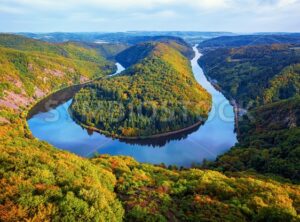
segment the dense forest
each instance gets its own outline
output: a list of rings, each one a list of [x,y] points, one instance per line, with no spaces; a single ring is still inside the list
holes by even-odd
[[[202,122],[207,118],[211,105],[211,97],[202,87],[197,84],[192,73],[189,60],[180,53],[177,49],[177,44],[165,43],[146,42],[130,48],[125,51],[127,55],[137,54],[144,58],[133,58],[133,65],[119,76],[98,80],[88,85],[75,95],[71,107],[71,111],[74,117],[81,122],[90,127],[94,127],[106,134],[121,137],[144,137],[178,130],[192,125],[198,122]],[[176,47],[169,47],[174,44]],[[142,53],[138,54],[137,51]]]
[[[26,115],[29,107],[48,94],[60,88],[111,74],[115,69],[113,63],[106,60],[94,50],[87,49],[70,43],[60,44],[51,44],[14,35],[0,35],[0,149],[0,221],[88,221],[121,221],[124,210],[114,191],[115,177],[108,171],[100,167],[95,167],[90,161],[56,149],[46,143],[33,138],[26,122]]]
[[[228,98],[236,100],[238,105],[248,110],[246,115],[241,116],[237,124],[237,128],[239,144],[228,152],[218,158],[216,162],[207,164],[210,167],[224,171],[237,171],[250,169],[254,169],[262,173],[271,173],[299,181],[300,179],[299,151],[300,137],[300,108],[299,104],[300,80],[300,53],[298,44],[268,44],[259,46],[246,46],[234,48],[223,47],[215,49],[208,50],[200,60],[199,63],[204,69],[206,74],[209,78],[214,80],[215,84],[221,89]]]
[[[17,110],[4,103],[0,107],[0,221],[133,221],[299,221],[300,207],[300,186],[278,177],[264,176],[251,171],[229,172],[224,173],[211,170],[189,169],[178,169],[174,167],[155,166],[150,164],[141,164],[128,157],[113,157],[104,155],[89,159],[58,149],[33,137],[26,123],[26,115],[29,109],[17,103]],[[21,57],[25,55],[35,59],[46,58],[50,64],[46,67],[52,71],[58,68],[50,65],[55,56],[48,56],[35,52],[28,53],[20,50],[6,48],[2,47],[4,51],[15,52],[14,56],[1,52],[1,62],[0,71],[1,82],[8,77],[7,71],[11,71],[12,77],[11,82],[22,77],[22,69],[18,70],[14,62]],[[48,79],[43,86],[51,92],[66,81],[62,75],[54,76],[47,74]],[[40,87],[41,82],[35,82],[38,77],[44,73],[34,72],[40,63],[36,63],[33,70],[28,69],[24,76],[35,77],[25,79],[30,85]],[[85,68],[89,67],[86,61],[59,57],[60,68],[82,62]],[[4,92],[3,99],[7,98],[7,93],[12,93],[15,89],[7,87]],[[38,101],[38,97],[26,95],[30,100],[31,105]],[[91,77],[95,70],[91,68],[86,71],[86,77]],[[109,72],[103,66],[100,70],[103,75]],[[70,75],[71,84],[76,81],[75,75]],[[289,105],[293,108],[296,104],[288,100]],[[7,67],[16,67],[12,71]],[[77,66],[71,67],[77,70]],[[55,80],[56,84],[51,83]]]
[[[114,60],[116,56],[117,55],[121,52],[130,47],[130,45],[125,43],[98,43],[80,42],[69,42],[75,44],[76,44],[83,47],[96,50],[98,53],[104,57],[109,60]]]
[[[297,93],[297,87],[299,87],[299,70],[300,54],[300,45],[280,44],[271,44],[273,45],[253,46],[246,46],[238,48],[219,48],[204,54],[199,63],[203,68],[207,76],[211,79],[217,81],[217,85],[221,87],[227,97],[233,98],[244,108],[253,107],[271,100],[285,99],[290,97]]]
[[[221,36],[216,38],[212,38],[205,41],[203,41],[199,43],[199,47],[203,50],[210,50],[213,48],[226,48],[226,47],[230,48],[248,46],[258,46],[274,44],[300,44],[300,34],[298,33],[293,33],[289,34],[285,33],[283,34],[260,34],[252,35],[230,36]]]
[[[151,53],[154,49],[156,41],[157,42],[163,43],[166,45],[175,49],[181,53],[181,54],[191,60],[194,56],[194,52],[190,46],[185,42],[181,39],[177,38],[165,37],[157,37],[155,38],[151,38],[151,41],[144,42],[137,44],[136,44],[129,48],[123,51],[116,55],[116,60],[120,63],[126,68],[138,62],[146,57],[151,54]]]
[[[175,167],[154,166],[150,164],[141,164],[129,157],[114,157],[102,155],[91,160],[94,164],[105,168],[113,172],[116,178],[115,192],[116,192],[125,209],[125,221],[195,221],[235,221],[239,222],[246,221],[298,221],[300,197],[299,190],[299,185],[288,185],[288,183],[272,180],[268,177],[260,176],[254,173],[248,172],[229,173],[225,175],[216,171],[195,169],[179,170]]]
[[[123,67],[127,68],[132,65],[137,63],[145,58],[151,54],[155,47],[155,43],[151,42],[146,42],[148,43],[143,43],[137,44],[123,51],[116,55],[116,59]]]
[[[44,54],[50,56],[59,56],[75,60],[81,60],[90,62],[94,62],[100,65],[104,63],[108,63],[108,61],[104,59],[104,57],[95,50],[88,49],[81,47],[77,44],[70,42],[55,44],[31,39],[16,35],[4,34],[0,34],[0,46],[13,49],[29,52],[35,52]]]
[[[60,44],[51,44],[38,41],[19,36],[2,34],[0,37],[0,81],[0,105],[8,106],[17,110],[21,106],[26,106],[33,102],[32,98],[40,98],[53,91],[76,83],[80,83],[110,74],[116,69],[112,62],[108,61],[95,51],[78,46],[70,43]]]

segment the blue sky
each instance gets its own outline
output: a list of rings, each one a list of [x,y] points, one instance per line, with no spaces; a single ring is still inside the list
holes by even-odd
[[[300,0],[0,0],[0,32],[46,32],[63,31],[70,32],[107,31],[151,30],[162,31],[174,30],[215,31],[252,32],[300,32]]]

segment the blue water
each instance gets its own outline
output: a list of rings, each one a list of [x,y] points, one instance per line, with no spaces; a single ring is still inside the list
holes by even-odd
[[[189,132],[167,138],[153,139],[146,141],[122,141],[110,138],[95,132],[90,132],[77,124],[72,119],[69,115],[68,110],[71,100],[64,102],[58,106],[47,111],[41,112],[31,117],[28,121],[29,126],[34,136],[51,144],[60,149],[64,149],[82,156],[87,157],[93,156],[96,153],[101,154],[120,155],[133,156],[137,161],[157,164],[162,163],[188,167],[193,163],[200,163],[205,159],[212,160],[229,149],[237,142],[236,134],[234,131],[234,115],[233,108],[229,103],[227,99],[208,82],[201,68],[197,62],[201,55],[198,51],[196,47],[193,47],[196,55],[191,62],[195,78],[212,96],[213,102],[213,106],[208,119],[205,124]],[[118,73],[124,69],[117,63]]]

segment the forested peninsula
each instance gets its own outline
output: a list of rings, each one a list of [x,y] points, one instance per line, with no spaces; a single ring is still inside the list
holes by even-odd
[[[203,123],[206,119],[211,108],[211,95],[197,83],[192,73],[190,62],[179,49],[178,44],[169,42],[145,42],[132,47],[126,50],[119,55],[120,62],[125,61],[125,66],[130,67],[119,75],[114,77],[100,79],[86,86],[75,95],[70,110],[74,118],[78,120],[86,126],[111,136],[130,138],[144,138],[179,130],[188,127],[197,123]],[[123,59],[124,57],[133,59]]]

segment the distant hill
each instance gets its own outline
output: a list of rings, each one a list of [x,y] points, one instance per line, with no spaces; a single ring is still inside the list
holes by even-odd
[[[147,42],[148,43],[143,43],[135,45],[121,52],[117,55],[116,56],[116,60],[126,68],[134,64],[135,64],[149,55],[154,48],[155,47],[155,43]]]
[[[89,49],[93,49],[97,51],[98,53],[104,57],[109,60],[114,60],[116,55],[128,48],[131,45],[120,43],[98,43],[80,42],[71,42],[78,45]]]
[[[202,50],[205,50],[207,48],[232,47],[251,46],[263,45],[272,44],[281,44],[285,43],[285,44],[289,43],[292,44],[296,43],[300,43],[300,33],[295,33],[293,34],[275,34],[269,35],[271,34],[250,35],[230,36],[223,36],[206,40],[200,43],[198,47]]]
[[[183,39],[191,44],[195,44],[200,42],[204,40],[220,36],[231,36],[236,34],[228,32],[208,32],[186,31],[130,31],[128,32],[102,33],[100,32],[75,33],[56,32],[54,33],[15,33],[22,35],[32,38],[38,39],[49,42],[53,42],[60,43],[58,42],[76,41],[94,43],[100,41],[104,41],[110,43],[118,43],[127,44],[131,42],[131,44],[138,43],[134,40],[137,38],[151,37],[160,36],[171,36],[183,38]]]
[[[143,37],[138,40],[137,39],[137,44],[121,52],[116,56],[116,60],[120,63],[125,67],[129,67],[131,65],[136,63],[140,60],[144,58],[152,51],[155,46],[157,42],[163,43],[175,49],[181,53],[183,55],[189,59],[193,58],[194,54],[194,52],[191,47],[190,45],[189,45],[183,40],[181,38],[165,36],[159,36],[155,37],[149,37],[145,38]]]
[[[96,50],[99,54],[108,59],[115,59],[120,61],[118,62],[124,62],[124,66],[128,65],[125,60],[134,60],[134,58],[141,57],[143,56],[142,51],[138,51],[137,44],[141,44],[141,50],[143,47],[143,43],[154,42],[162,42],[167,44],[180,51],[182,54],[190,59],[195,55],[190,45],[182,39],[178,37],[168,36],[139,36],[135,37],[132,37],[127,40],[126,43],[104,43],[76,42],[67,42],[63,44],[75,44],[88,49],[92,49]]]
[[[61,43],[57,44],[49,43],[42,41],[29,38],[17,35],[4,34],[0,34],[0,46],[13,49],[29,52],[37,52],[49,55],[60,56],[67,58],[83,60],[91,62],[97,62],[100,64],[104,62],[105,60],[102,55],[98,53],[94,50],[90,50],[76,44],[69,42]]]
[[[151,42],[149,41],[156,42],[169,43],[175,42],[178,44],[188,47],[190,46],[187,42],[182,39],[183,38],[172,36],[134,36],[136,37],[131,37],[128,41],[128,43],[133,44],[135,44],[145,42]]]
[[[114,64],[108,61],[94,50],[84,48],[74,44],[69,43],[59,44],[52,44],[19,36],[5,34],[0,36],[0,81],[0,106],[6,106],[15,109],[29,105],[33,100],[33,98],[40,98],[56,89],[77,83],[81,83],[99,77],[104,76],[113,72],[115,68]]]

